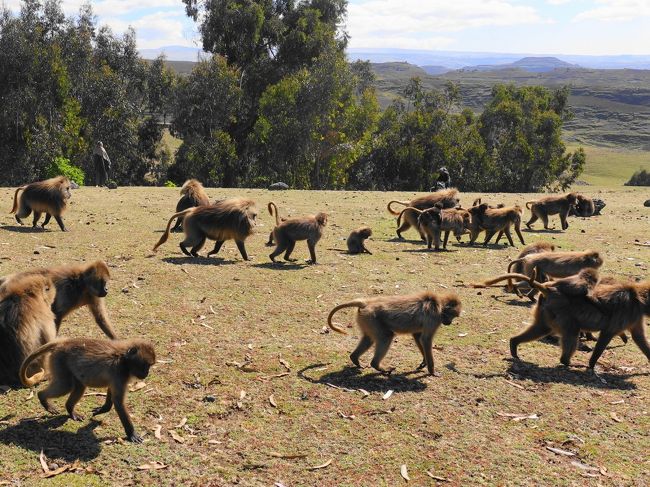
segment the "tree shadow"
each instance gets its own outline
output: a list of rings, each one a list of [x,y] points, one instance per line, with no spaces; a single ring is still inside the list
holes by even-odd
[[[102,423],[92,420],[74,432],[58,430],[69,418],[63,414],[42,419],[36,418],[23,419],[15,425],[0,429],[0,443],[7,445],[13,445],[39,453],[43,448],[50,459],[59,458],[69,463],[76,460],[89,461],[97,457],[100,452],[100,443],[93,430]]]
[[[229,265],[234,265],[239,261],[226,260],[222,258],[206,257],[202,256],[196,257],[185,256],[183,257],[166,257],[161,260],[165,262],[177,265],[183,265],[187,264],[194,265],[214,266]]]
[[[412,371],[404,373],[393,373],[388,375],[377,372],[363,373],[365,369],[361,369],[349,365],[338,371],[330,372],[325,373],[318,378],[313,378],[306,375],[307,371],[329,365],[324,363],[317,363],[308,366],[298,371],[297,376],[313,384],[318,384],[334,386],[343,389],[347,389],[354,390],[363,389],[369,392],[385,392],[392,389],[396,392],[420,392],[427,388],[427,384],[420,380],[431,376],[425,371]]]
[[[308,268],[313,265],[307,263],[301,264],[293,262],[288,262],[272,262],[258,263],[251,265],[253,267],[276,270],[296,270]]]
[[[6,225],[1,227],[3,230],[10,231],[18,233],[38,233],[51,232],[51,229],[44,229],[39,226],[35,227],[24,225],[26,226],[14,225]]]

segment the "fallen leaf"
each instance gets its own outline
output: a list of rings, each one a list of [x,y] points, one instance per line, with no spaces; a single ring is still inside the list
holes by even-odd
[[[211,313],[216,315],[217,314],[215,310],[213,308],[211,304],[209,307],[209,308],[211,312]]]
[[[546,449],[554,453],[565,456],[575,456],[575,453],[574,453],[570,451],[564,450],[557,448],[547,446]]]
[[[286,459],[296,459],[305,458],[308,456],[305,454],[283,454],[275,452],[271,452],[267,454],[271,457]]]
[[[173,430],[168,430],[173,439],[177,442],[182,444],[183,443],[185,442],[185,439]]]
[[[401,465],[400,470],[401,475],[406,481],[410,481],[410,477],[409,477],[406,464],[402,464],[404,465]]]
[[[273,407],[277,408],[277,404],[274,398],[274,396],[272,393],[269,397],[269,402]]]
[[[146,383],[144,381],[140,381],[135,384],[128,390],[131,392],[135,392],[142,389],[146,387]]]
[[[611,405],[623,404],[625,402],[624,399],[621,399],[621,400],[610,402]]]
[[[67,464],[54,470],[51,470],[43,474],[42,475],[43,478],[50,478],[65,472],[71,469],[71,465]]]
[[[168,465],[163,464],[162,462],[157,461],[153,461],[145,464],[143,464],[137,467],[138,470],[156,470],[168,468]]]
[[[619,423],[622,423],[623,421],[615,412],[611,412],[610,415],[611,418],[615,421]]]
[[[279,359],[280,364],[281,364],[289,371],[291,370],[290,365],[287,361],[283,359]]]
[[[161,439],[161,425],[156,425],[153,430],[154,432],[154,437],[157,439]]]
[[[392,395],[394,391],[395,390],[388,390],[382,397],[383,400],[385,400],[389,399]]]
[[[309,467],[308,470],[313,470],[322,469],[327,467],[332,463],[332,459],[331,459],[326,462],[320,465]]]
[[[187,422],[187,417],[183,417],[181,421],[175,426],[173,427],[177,429],[179,428],[182,428]]]
[[[240,400],[243,400],[246,396],[246,391],[242,390],[240,392]]]
[[[516,422],[528,419],[539,419],[538,415],[534,413],[532,414],[526,414],[508,413],[496,412],[498,416],[511,418],[512,421],[516,421]]]
[[[437,476],[433,474],[429,471],[426,472],[428,476],[438,481],[444,482],[448,482],[449,481],[448,479],[443,477]]]
[[[47,464],[47,459],[45,455],[43,450],[42,449],[39,456],[39,460],[44,473],[48,473],[50,470]]]
[[[347,415],[344,413],[340,411],[338,411],[338,413],[342,418],[347,419],[353,420],[355,417],[355,415],[351,414],[352,415]]]
[[[363,389],[358,389],[358,391],[362,393],[364,397],[365,398],[370,396],[370,393],[367,391]]]
[[[578,461],[572,461],[571,464],[572,465],[583,470],[597,472],[599,472],[599,469],[595,467],[587,465]]]
[[[458,337],[464,337],[468,335],[468,333],[460,333],[459,332]]]
[[[520,389],[524,390],[525,388],[522,386],[516,383],[509,380],[506,380],[504,381],[511,385]]]

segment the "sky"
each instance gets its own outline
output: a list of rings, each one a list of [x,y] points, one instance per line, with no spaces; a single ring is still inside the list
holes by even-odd
[[[347,23],[344,28],[350,36],[350,48],[410,49],[543,54],[584,54],[589,55],[650,54],[650,0],[349,0]],[[117,33],[123,32],[130,25],[136,29],[138,48],[156,48],[174,45],[196,47],[201,45],[195,24],[185,15],[184,4],[179,0],[94,0],[92,5],[99,23],[108,25]],[[62,4],[65,12],[70,15],[76,14],[84,0],[63,0]],[[19,10],[19,0],[0,0],[13,11]]]

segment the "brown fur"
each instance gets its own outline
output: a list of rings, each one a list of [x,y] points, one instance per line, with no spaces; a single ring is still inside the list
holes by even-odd
[[[525,244],[520,228],[521,222],[522,209],[518,206],[495,208],[490,208],[485,202],[477,206],[474,206],[468,209],[471,215],[470,244],[473,244],[482,230],[485,230],[486,234],[483,245],[487,245],[494,234],[498,232],[503,232],[506,236],[511,246],[515,247],[510,231],[510,227],[514,226],[516,232],[522,244]]]
[[[448,238],[452,231],[459,242],[461,237],[470,228],[471,222],[471,218],[470,214],[467,210],[452,208],[442,209],[436,207],[431,209],[423,211],[413,208],[406,208],[402,213],[407,211],[416,213],[418,216],[417,223],[419,231],[425,235],[425,239],[427,243],[427,247],[431,250],[432,242],[435,246],[435,250],[439,250],[442,232],[444,232],[443,250],[447,248]]]
[[[20,384],[19,375],[20,366],[26,356],[43,344],[55,339],[56,335],[55,315],[52,311],[52,304],[55,298],[55,289],[51,279],[46,276],[34,274],[21,276],[11,280],[0,287],[0,383],[15,386]]]
[[[216,241],[214,249],[208,253],[207,257],[217,254],[224,242],[230,239],[234,239],[244,260],[248,260],[244,242],[246,238],[252,234],[256,223],[257,212],[254,200],[243,198],[234,198],[219,201],[212,205],[191,208],[175,214],[169,219],[166,230],[154,247],[154,251],[168,239],[171,225],[174,219],[180,216],[184,216],[183,229],[186,237],[179,245],[184,254],[196,257],[208,238]],[[189,245],[190,251],[186,250]]]
[[[359,357],[375,343],[375,350],[371,365],[374,369],[387,374],[392,371],[381,368],[380,364],[391,344],[395,334],[411,334],[423,357],[423,361],[418,368],[418,370],[426,365],[429,373],[434,375],[434,363],[432,353],[432,340],[440,324],[450,325],[461,313],[461,302],[455,294],[436,294],[429,291],[423,291],[415,294],[403,296],[386,296],[360,299],[339,305],[332,309],[328,317],[328,325],[332,330],[345,334],[346,332],[332,323],[332,319],[335,313],[343,308],[356,307],[358,311],[356,319],[363,336],[349,358],[357,367],[361,367]]]
[[[286,221],[286,218],[279,217],[279,211],[277,205],[273,202],[269,202],[267,207],[270,215],[275,217],[275,225],[276,227],[282,222]],[[273,230],[272,229],[269,235],[269,239],[266,244],[266,246],[273,246],[274,244]]]
[[[531,212],[531,219],[525,224],[529,228],[538,219],[542,220],[545,229],[549,229],[548,224],[548,216],[552,215],[559,214],[563,231],[568,228],[567,217],[571,208],[576,204],[578,195],[575,193],[569,193],[564,195],[553,195],[544,197],[539,199],[526,202],[526,206]]]
[[[13,207],[9,213],[15,213],[15,218],[18,223],[23,225],[22,219],[27,217],[34,211],[33,222],[35,228],[43,212],[47,214],[41,226],[44,228],[49,222],[51,217],[54,217],[63,232],[67,230],[61,218],[67,207],[67,201],[71,196],[70,188],[71,184],[69,178],[62,176],[58,176],[47,180],[36,182],[17,188],[14,195]],[[23,193],[18,198],[18,193],[23,189]]]
[[[417,220],[418,214],[410,209],[408,212],[398,212],[392,209],[391,205],[394,203],[421,210],[425,210],[438,205],[443,208],[454,208],[459,204],[458,191],[454,188],[448,189],[428,194],[415,198],[407,202],[394,200],[390,201],[387,206],[388,212],[395,216],[402,215],[404,220],[401,224],[398,222],[397,236],[402,239],[402,233],[412,227],[417,228]],[[424,239],[424,235],[420,232],[420,236]]]
[[[593,200],[582,195],[583,194],[577,194],[577,203],[571,208],[570,214],[581,217],[590,217],[594,215],[595,211],[595,206]]]
[[[316,256],[315,249],[316,245],[321,238],[324,228],[327,224],[328,214],[321,212],[314,216],[291,218],[286,220],[274,228],[273,233],[276,243],[276,249],[269,256],[272,261],[275,262],[275,258],[285,251],[284,260],[291,261],[290,256],[294,249],[296,241],[302,240],[306,240],[310,254],[312,264],[316,264]]]
[[[105,306],[104,298],[108,292],[108,282],[110,278],[109,268],[104,261],[99,260],[94,262],[37,269],[27,271],[0,278],[0,286],[4,286],[6,282],[29,275],[41,275],[51,279],[56,289],[56,296],[51,310],[55,313],[56,332],[58,333],[63,319],[75,310],[84,306],[88,306],[94,318],[96,323],[107,336],[112,339],[117,337],[110,322]]]
[[[210,205],[210,200],[201,182],[195,179],[188,179],[183,185],[180,191],[181,197],[176,206],[176,211],[177,213],[189,208],[200,206],[206,206]],[[180,230],[183,221],[183,217],[179,217],[172,231]]]
[[[372,254],[365,245],[364,241],[372,235],[372,229],[367,226],[362,226],[351,232],[347,240],[347,246],[349,254],[357,254],[366,252],[371,255]]]
[[[547,252],[554,251],[556,247],[552,244],[547,242],[535,242],[537,243],[530,244],[524,247],[520,253],[518,254],[517,259],[522,259],[528,255],[535,254],[543,252]],[[523,273],[523,266],[521,260],[515,264],[509,267],[509,272],[519,273],[519,274]],[[508,291],[512,292],[513,288],[512,282],[509,279],[507,286]],[[521,290],[521,286],[517,286],[517,294],[521,296],[519,292]]]
[[[56,340],[41,347],[25,359],[20,371],[20,377],[23,384],[29,387],[35,384],[45,373],[41,372],[31,377],[27,377],[27,369],[30,363],[42,355],[49,354],[47,370],[50,378],[48,386],[38,393],[38,398],[45,409],[52,414],[59,414],[48,400],[70,393],[65,406],[70,418],[77,421],[84,420],[81,416],[75,413],[74,408],[83,395],[87,387],[107,388],[106,403],[93,411],[93,416],[108,412],[114,405],[129,441],[139,443],[143,440],[136,432],[125,405],[125,398],[129,381],[134,378],[145,379],[148,375],[150,367],[155,363],[155,353],[152,343],[141,339],[117,340],[74,338]]]
[[[533,313],[534,319],[532,324],[524,331],[510,340],[511,355],[518,360],[517,348],[521,344],[553,334],[559,335],[562,349],[561,363],[568,366],[577,346],[580,331],[600,333],[589,363],[589,368],[593,369],[601,355],[612,338],[629,330],[633,340],[650,362],[650,346],[645,335],[644,316],[650,316],[650,280],[637,283],[619,282],[609,279],[605,282],[600,282],[587,294],[569,292],[576,288],[566,284],[568,280],[559,280],[555,283],[541,284],[531,281],[532,286],[540,290],[544,295],[535,306]],[[557,282],[564,281],[565,287],[558,286]],[[584,271],[577,279],[585,276]]]

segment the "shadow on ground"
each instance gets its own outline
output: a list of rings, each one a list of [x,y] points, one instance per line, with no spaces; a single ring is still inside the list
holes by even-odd
[[[14,225],[6,225],[1,227],[4,230],[19,233],[40,233],[53,231],[49,229],[44,229],[39,226],[35,227],[24,225],[26,226]]]
[[[216,266],[227,265],[232,265],[237,263],[237,261],[226,260],[222,258],[216,257],[210,257],[210,258],[202,256],[196,257],[192,257],[187,256],[183,257],[166,257],[161,260],[165,262],[177,265],[183,265],[187,264],[194,265]]]

